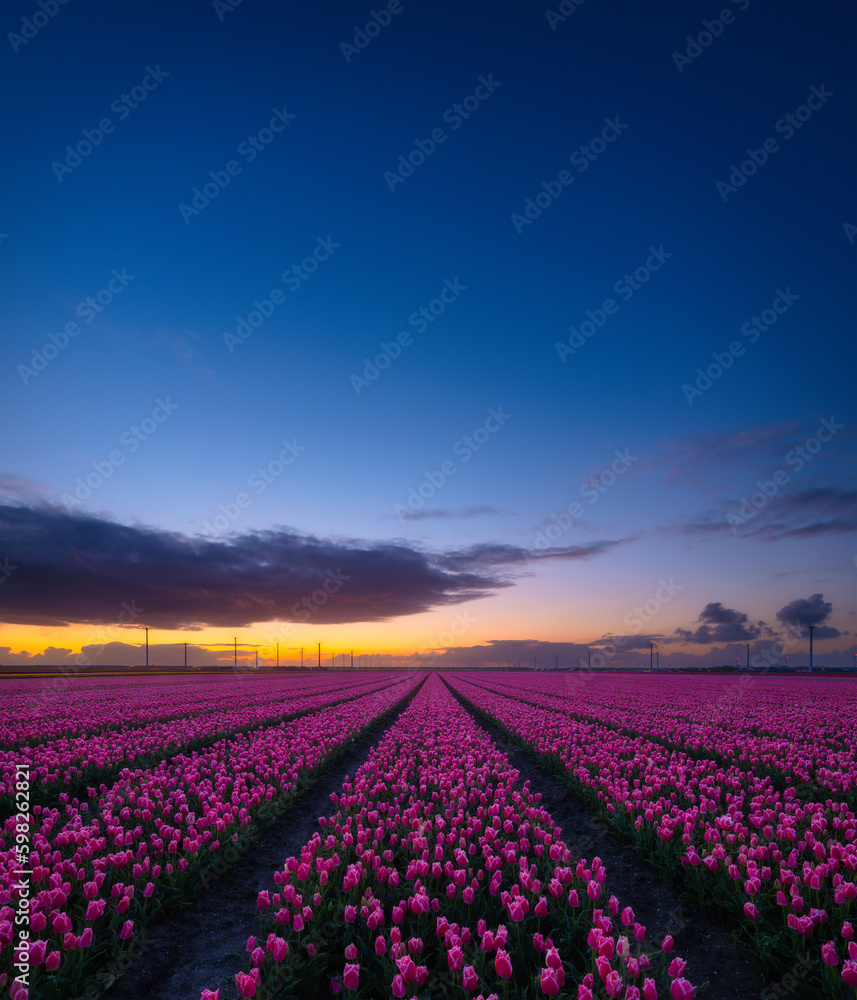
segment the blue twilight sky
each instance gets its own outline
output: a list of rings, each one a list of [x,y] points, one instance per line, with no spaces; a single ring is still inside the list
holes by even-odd
[[[399,654],[467,646],[531,641],[569,657],[608,634],[630,634],[648,656],[650,636],[677,656],[743,655],[745,640],[766,648],[787,626],[819,625],[817,649],[831,662],[850,663],[857,651],[855,501],[855,8],[846,2],[468,2],[334,3],[218,2],[12,2],[3,5],[2,367],[4,509],[11,566],[3,585],[5,663],[71,656],[135,597],[166,645],[190,628],[213,643],[225,629],[299,620],[283,644],[324,642]],[[346,559],[348,581],[302,617],[291,610]],[[476,621],[450,634],[457,607]]]

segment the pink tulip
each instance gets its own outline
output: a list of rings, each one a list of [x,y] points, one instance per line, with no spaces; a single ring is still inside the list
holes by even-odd
[[[857,986],[857,962],[850,960],[846,960],[843,965],[843,968],[841,972],[841,977],[849,986]]]
[[[834,966],[839,964],[839,959],[836,951],[836,947],[834,941],[828,941],[822,945],[821,952],[823,962],[828,965]]]
[[[552,996],[558,995],[560,987],[557,981],[555,969],[550,968],[546,968],[541,971],[540,982],[541,991],[547,995]]]
[[[618,997],[622,991],[622,979],[619,973],[614,970],[609,973],[605,981],[605,989],[610,997]]]
[[[497,952],[494,964],[495,970],[500,977],[506,979],[510,978],[512,974],[512,966],[510,958],[506,951],[501,948]]]
[[[360,966],[359,964],[346,964],[343,976],[343,986],[347,989],[357,989],[358,985]]]
[[[53,950],[47,956],[45,962],[46,971],[51,972],[55,971],[61,966],[61,952]]]
[[[242,972],[235,974],[235,984],[240,996],[243,998],[253,997],[256,993],[256,980],[251,976]]]
[[[28,954],[28,959],[29,965],[35,967],[41,965],[45,960],[47,942],[43,940],[36,940],[31,942]]]
[[[687,979],[679,978],[673,981],[670,988],[672,1000],[690,1000],[694,997],[695,989]]]
[[[672,951],[674,943],[673,939],[670,935],[666,935],[663,940],[661,944],[661,948],[663,951],[668,953]]]
[[[272,959],[276,962],[283,961],[288,954],[289,950],[288,943],[283,939],[279,937],[276,937],[273,942],[271,953]]]
[[[383,934],[376,936],[374,946],[375,954],[381,956],[386,954],[387,948],[386,939]]]
[[[656,985],[653,979],[649,978],[646,978],[643,984],[642,993],[644,1000],[658,1000],[658,994]]]
[[[684,971],[687,963],[679,957],[675,957],[670,964],[668,971],[668,975],[672,978],[680,977]]]
[[[127,940],[134,934],[134,921],[128,919],[123,925],[119,935],[120,939]]]
[[[478,976],[473,966],[472,965],[464,967],[462,974],[462,986],[465,991],[475,991],[478,986]]]

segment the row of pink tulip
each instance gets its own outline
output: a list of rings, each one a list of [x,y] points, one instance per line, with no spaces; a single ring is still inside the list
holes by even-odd
[[[284,723],[224,740],[199,752],[179,754],[151,769],[126,770],[110,787],[90,788],[88,801],[71,800],[63,809],[34,806],[30,833],[32,898],[29,905],[32,947],[30,954],[32,996],[52,1000],[81,993],[101,961],[118,956],[127,940],[160,909],[198,890],[206,872],[221,858],[232,858],[253,834],[254,827],[280,813],[291,802],[295,792],[313,781],[318,768],[358,732],[415,690],[417,680],[413,676],[400,677],[392,685]],[[11,972],[15,934],[11,918],[20,894],[16,885],[15,820],[8,820],[0,840],[0,985]],[[16,1000],[26,1000],[27,993],[16,988]]]
[[[312,690],[318,692],[352,683],[353,674],[342,672],[332,674],[258,673],[252,669],[221,674],[101,676],[57,677],[3,682],[3,702],[0,706],[0,746],[7,748],[44,743],[60,737],[71,737],[164,721],[219,708],[226,701],[238,700],[249,709],[269,701],[273,692],[284,696],[304,692],[310,683]]]
[[[486,734],[434,674],[338,794],[331,795],[335,811],[319,820],[321,829],[273,877],[278,890],[259,892],[260,934],[249,937],[247,966],[233,978],[239,997],[315,997],[344,992],[348,997],[413,997],[432,994],[453,998],[564,996],[691,1000],[695,989],[684,976],[685,960],[667,954],[671,946],[643,948],[647,930],[606,889],[607,874],[599,858],[574,858],[548,811]],[[233,991],[231,986],[203,990],[201,1000],[217,1000]]]
[[[493,675],[492,686],[530,703],[645,734],[657,733],[659,739],[692,753],[715,754],[725,761],[762,773],[783,772],[787,781],[817,784],[846,797],[857,792],[857,684],[838,678],[819,678],[740,675],[705,677],[659,674],[655,685],[653,676],[603,675],[580,673],[542,674],[529,677],[523,689],[509,680],[509,675]],[[640,698],[641,684],[646,685],[646,698]]]
[[[478,708],[564,771],[574,788],[664,867],[682,870],[700,898],[733,913],[748,942],[762,954],[775,953],[784,964],[810,946],[815,980],[845,996],[857,974],[850,928],[857,912],[857,818],[845,803],[833,800],[802,802],[792,788],[780,793],[768,777],[668,749],[641,736],[634,736],[565,713],[542,708],[507,694],[509,685],[482,675],[475,684],[461,675],[452,682],[455,689]],[[638,685],[638,699],[644,703],[646,687]],[[527,692],[528,680],[520,679],[521,692]]]
[[[0,818],[9,813],[16,766],[26,764],[40,801],[46,802],[63,789],[86,782],[97,782],[103,777],[99,772],[115,768],[146,755],[166,756],[194,744],[223,738],[240,730],[269,725],[390,684],[390,677],[344,678],[319,693],[310,679],[304,678],[300,687],[290,684],[280,691],[275,679],[267,681],[264,694],[258,691],[247,702],[233,684],[222,686],[220,702],[215,705],[188,704],[183,715],[168,721],[149,720],[145,725],[57,738],[45,743],[0,751]],[[93,691],[77,692],[80,698],[93,697]]]

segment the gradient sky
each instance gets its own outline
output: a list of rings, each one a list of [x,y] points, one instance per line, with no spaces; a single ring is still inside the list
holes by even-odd
[[[44,17],[38,4],[7,1],[2,10],[4,102],[1,383],[3,415],[0,663],[141,663],[139,625],[149,626],[153,662],[181,662],[179,642],[194,642],[193,662],[215,662],[232,636],[292,662],[300,647],[410,659],[434,649],[450,662],[575,661],[610,636],[627,636],[607,660],[648,659],[650,640],[673,662],[728,662],[784,644],[772,660],[806,663],[806,624],[816,624],[817,662],[850,665],[856,651],[855,430],[855,8],[846,2],[618,2],[589,0],[558,15],[559,4],[394,1],[392,7],[357,3],[68,2]],[[243,340],[238,334],[257,302],[270,314]],[[370,368],[387,343],[387,368]]]

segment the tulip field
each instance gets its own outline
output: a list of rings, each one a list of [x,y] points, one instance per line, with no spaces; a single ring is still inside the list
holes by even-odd
[[[199,1000],[342,997],[498,1000],[540,997],[705,1000],[706,984],[694,978],[693,965],[634,918],[635,899],[612,894],[609,871],[598,856],[581,857],[568,845],[541,797],[490,736],[497,731],[525,750],[533,770],[552,773],[577,807],[604,820],[656,878],[668,877],[731,928],[738,948],[756,957],[778,996],[857,998],[857,816],[857,684],[840,679],[674,675],[477,672],[388,673],[79,679],[61,699],[47,697],[37,681],[5,681],[0,722],[0,987],[14,1000],[89,1000],[100,995],[98,971],[122,955],[153,921],[172,919],[178,905],[205,905],[208,873],[225,851],[253,851],[253,831],[301,806],[301,797],[370,725],[382,734],[336,790],[300,851],[287,852],[251,911],[234,915],[247,927],[246,951],[226,980],[205,984]]]

